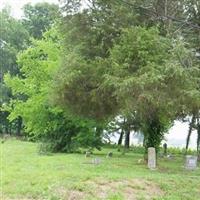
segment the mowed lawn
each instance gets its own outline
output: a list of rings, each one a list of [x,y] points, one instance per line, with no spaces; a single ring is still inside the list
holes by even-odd
[[[123,200],[147,199],[178,200],[200,200],[200,169],[193,171],[188,171],[183,168],[184,161],[182,157],[175,156],[175,158],[170,160],[165,158],[159,159],[157,170],[152,171],[148,169],[144,163],[138,162],[138,160],[143,158],[143,154],[138,154],[131,152],[123,155],[115,149],[103,149],[101,152],[95,151],[91,158],[87,158],[82,154],[60,154],[38,155],[38,144],[11,139],[0,145],[0,149],[1,161],[0,165],[1,175],[1,198],[6,200],[10,199],[25,200],[39,199],[43,200],[47,199],[52,200],[98,200],[96,199]],[[97,165],[91,163],[93,158],[101,158],[101,163]],[[113,151],[113,158],[107,159],[105,154],[109,151]]]

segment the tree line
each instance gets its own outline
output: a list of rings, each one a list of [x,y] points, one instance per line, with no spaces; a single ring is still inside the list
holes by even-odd
[[[144,138],[143,144],[146,150],[150,147],[155,147],[157,151],[165,135],[175,120],[186,120],[189,115],[190,125],[186,146],[187,150],[192,129],[197,129],[197,152],[200,153],[200,41],[200,4],[198,0],[153,0],[149,1],[143,0],[132,1],[128,0],[117,1],[89,0],[84,4],[79,0],[65,0],[62,4],[60,9],[56,5],[44,4],[28,5],[24,7],[24,18],[17,20],[11,17],[7,11],[3,10],[1,16],[8,34],[2,34],[1,42],[2,60],[2,79],[1,86],[3,93],[1,103],[1,131],[7,133],[14,131],[19,134],[22,130],[28,139],[43,141],[43,148],[53,151],[74,152],[80,147],[101,149],[103,138],[109,138],[113,132],[120,131],[118,144],[121,145],[123,136],[125,140],[125,147],[129,148],[131,131],[139,132]]]

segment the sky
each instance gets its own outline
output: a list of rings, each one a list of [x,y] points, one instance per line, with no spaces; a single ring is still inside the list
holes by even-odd
[[[176,121],[173,127],[169,130],[169,134],[166,135],[166,137],[168,145],[175,146],[180,146],[184,147],[185,145],[185,141],[187,136],[188,130],[188,125],[187,123],[183,123]],[[21,9],[25,4],[29,3],[34,4],[39,2],[58,3],[58,0],[0,0],[0,9],[1,9],[7,4],[11,6],[11,12],[14,17],[19,18],[24,15]],[[191,141],[190,148],[196,148],[196,139],[197,135],[196,132],[193,132],[191,137]]]
[[[34,4],[40,2],[56,3],[58,3],[58,0],[0,0],[0,9],[1,9],[6,5],[10,5],[11,7],[11,12],[12,16],[17,17],[15,18],[19,18],[24,15],[23,14],[23,13],[21,9],[25,4],[29,3]]]
[[[169,131],[167,134],[165,134],[166,141],[161,142],[164,143],[166,142],[168,146],[185,148],[187,135],[188,131],[189,128],[188,123],[183,123],[179,121],[175,121],[174,125]],[[191,137],[189,148],[194,149],[196,149],[197,133],[194,131],[193,130]],[[135,145],[138,144],[138,139],[134,137],[134,133],[131,133],[131,144]],[[115,143],[118,141],[119,135],[120,134],[115,134],[114,137],[111,138],[111,141]],[[140,144],[142,143],[140,142],[139,142]]]

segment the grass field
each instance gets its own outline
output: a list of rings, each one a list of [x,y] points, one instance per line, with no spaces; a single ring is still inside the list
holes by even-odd
[[[103,199],[114,200],[130,200],[141,199],[172,200],[200,200],[200,169],[193,171],[186,171],[183,167],[184,162],[183,157],[178,156],[171,160],[165,158],[159,159],[157,170],[152,171],[147,169],[145,163],[138,163],[138,159],[142,159],[143,155],[131,152],[123,155],[115,149],[105,149],[100,152],[97,151],[91,158],[85,158],[83,154],[62,154],[40,155],[37,152],[37,144],[11,139],[0,145],[1,155],[0,171],[1,169],[1,200],[13,199],[20,200],[36,199],[47,200],[99,200]],[[98,165],[91,164],[92,159],[97,157],[101,159],[101,163]],[[109,150],[114,153],[113,158],[108,159],[105,155]]]

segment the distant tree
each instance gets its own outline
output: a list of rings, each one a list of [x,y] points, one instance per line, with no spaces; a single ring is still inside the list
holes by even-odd
[[[140,117],[136,115],[136,113],[132,114],[127,115],[129,116],[123,115],[125,116],[120,115],[116,117],[115,118],[115,119],[108,123],[106,130],[107,132],[111,134],[115,134],[117,133],[120,135],[117,143],[119,148],[121,147],[123,138],[125,138],[124,143],[124,145],[125,149],[129,149],[130,145],[130,133],[133,132],[139,132],[139,131],[141,128],[141,122],[139,118]]]
[[[3,75],[8,71],[12,74],[16,74],[19,72],[19,68],[16,62],[16,56],[18,52],[26,48],[27,46],[27,42],[29,38],[29,34],[20,21],[16,19],[11,16],[9,8],[4,8],[0,13],[1,28],[0,29],[0,47],[1,45],[0,52],[0,61],[1,59],[0,65],[1,73],[2,73],[0,77],[2,82]]]
[[[20,133],[21,129],[20,126],[21,122],[20,124],[21,119],[20,118],[16,119],[16,122],[10,123],[7,119],[7,115],[8,117],[9,113],[1,108],[2,105],[8,103],[8,102],[12,97],[10,90],[6,87],[3,81],[3,78],[5,74],[9,72],[12,76],[13,75],[19,74],[19,67],[16,61],[17,54],[21,51],[27,47],[27,45],[29,38],[29,34],[20,21],[12,17],[10,13],[10,8],[8,7],[4,7],[0,13],[0,20],[1,24],[0,31],[0,61],[1,59],[0,66],[0,89],[1,93],[0,98],[0,128],[3,133],[11,133],[11,130],[12,126],[18,127],[17,133]]]
[[[47,31],[54,23],[58,18],[60,14],[59,13],[59,9],[58,5],[54,4],[50,4],[45,2],[43,3],[38,3],[34,5],[29,4],[31,3],[25,5],[23,9],[24,11],[24,16],[22,20],[23,23],[25,27],[33,38],[38,38],[36,39],[42,38],[43,33]]]

